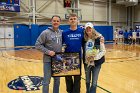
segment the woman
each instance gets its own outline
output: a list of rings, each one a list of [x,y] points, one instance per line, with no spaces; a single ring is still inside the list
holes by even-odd
[[[83,57],[85,70],[86,80],[86,93],[96,93],[96,89],[98,77],[101,66],[101,65],[105,60],[104,56],[106,52],[104,43],[104,39],[102,35],[101,37],[101,33],[100,35],[94,28],[93,30],[93,24],[89,22],[85,24],[84,39],[84,59]],[[92,81],[90,85],[91,77],[92,75]]]

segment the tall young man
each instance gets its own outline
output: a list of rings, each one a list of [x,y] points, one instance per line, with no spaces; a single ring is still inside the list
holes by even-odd
[[[66,29],[68,30],[63,31],[62,35],[63,43],[66,45],[65,52],[79,52],[81,56],[82,41],[83,42],[84,33],[82,28],[79,28],[77,27],[78,23],[78,18],[76,14],[70,14],[68,21],[69,25],[70,23],[70,28]],[[70,76],[66,76],[65,78],[66,82],[66,88],[68,93],[80,93],[81,78],[80,74],[79,76],[72,76],[74,77]]]
[[[56,16],[53,16],[51,20],[52,26],[52,27],[45,30],[41,33],[37,40],[35,45],[37,49],[44,53],[43,58],[43,64],[44,68],[43,69],[44,73],[43,88],[42,93],[49,93],[49,87],[51,76],[51,57],[55,55],[56,52],[61,52],[62,50],[62,32],[59,28],[61,19],[59,16],[55,15]],[[60,77],[54,77],[54,80],[53,93],[59,93]]]

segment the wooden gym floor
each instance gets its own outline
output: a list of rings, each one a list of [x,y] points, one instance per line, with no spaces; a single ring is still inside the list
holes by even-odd
[[[106,61],[102,66],[102,68],[100,72],[98,83],[97,93],[140,93],[140,45],[125,45],[121,44],[117,45],[110,44],[106,44],[107,53],[106,54]],[[27,49],[15,50],[9,49],[11,50],[6,50],[0,49],[0,93],[41,93],[42,86],[39,86],[40,90],[33,91],[19,90],[15,90],[8,88],[7,84],[11,81],[19,77],[20,76],[26,76],[24,75],[33,76],[38,76],[42,77],[43,76],[42,65],[42,53],[34,49]],[[82,66],[81,93],[86,93],[85,82],[84,78],[85,78],[84,70]],[[64,77],[61,78],[60,89],[60,93],[66,93],[65,82],[65,81]],[[50,93],[52,93],[53,87],[52,78],[50,86]]]

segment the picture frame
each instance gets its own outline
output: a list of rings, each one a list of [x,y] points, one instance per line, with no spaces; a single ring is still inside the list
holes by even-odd
[[[69,53],[65,53],[61,52],[62,53],[56,53],[54,57],[52,57],[51,65],[52,75],[53,77],[57,77],[56,76],[58,77],[69,76],[81,75],[81,61],[79,53],[72,53],[74,52]]]

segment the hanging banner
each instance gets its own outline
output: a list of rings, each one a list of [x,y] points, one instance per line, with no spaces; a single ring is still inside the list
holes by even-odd
[[[19,0],[0,0],[0,13],[1,11],[12,12],[20,12],[20,7]]]

